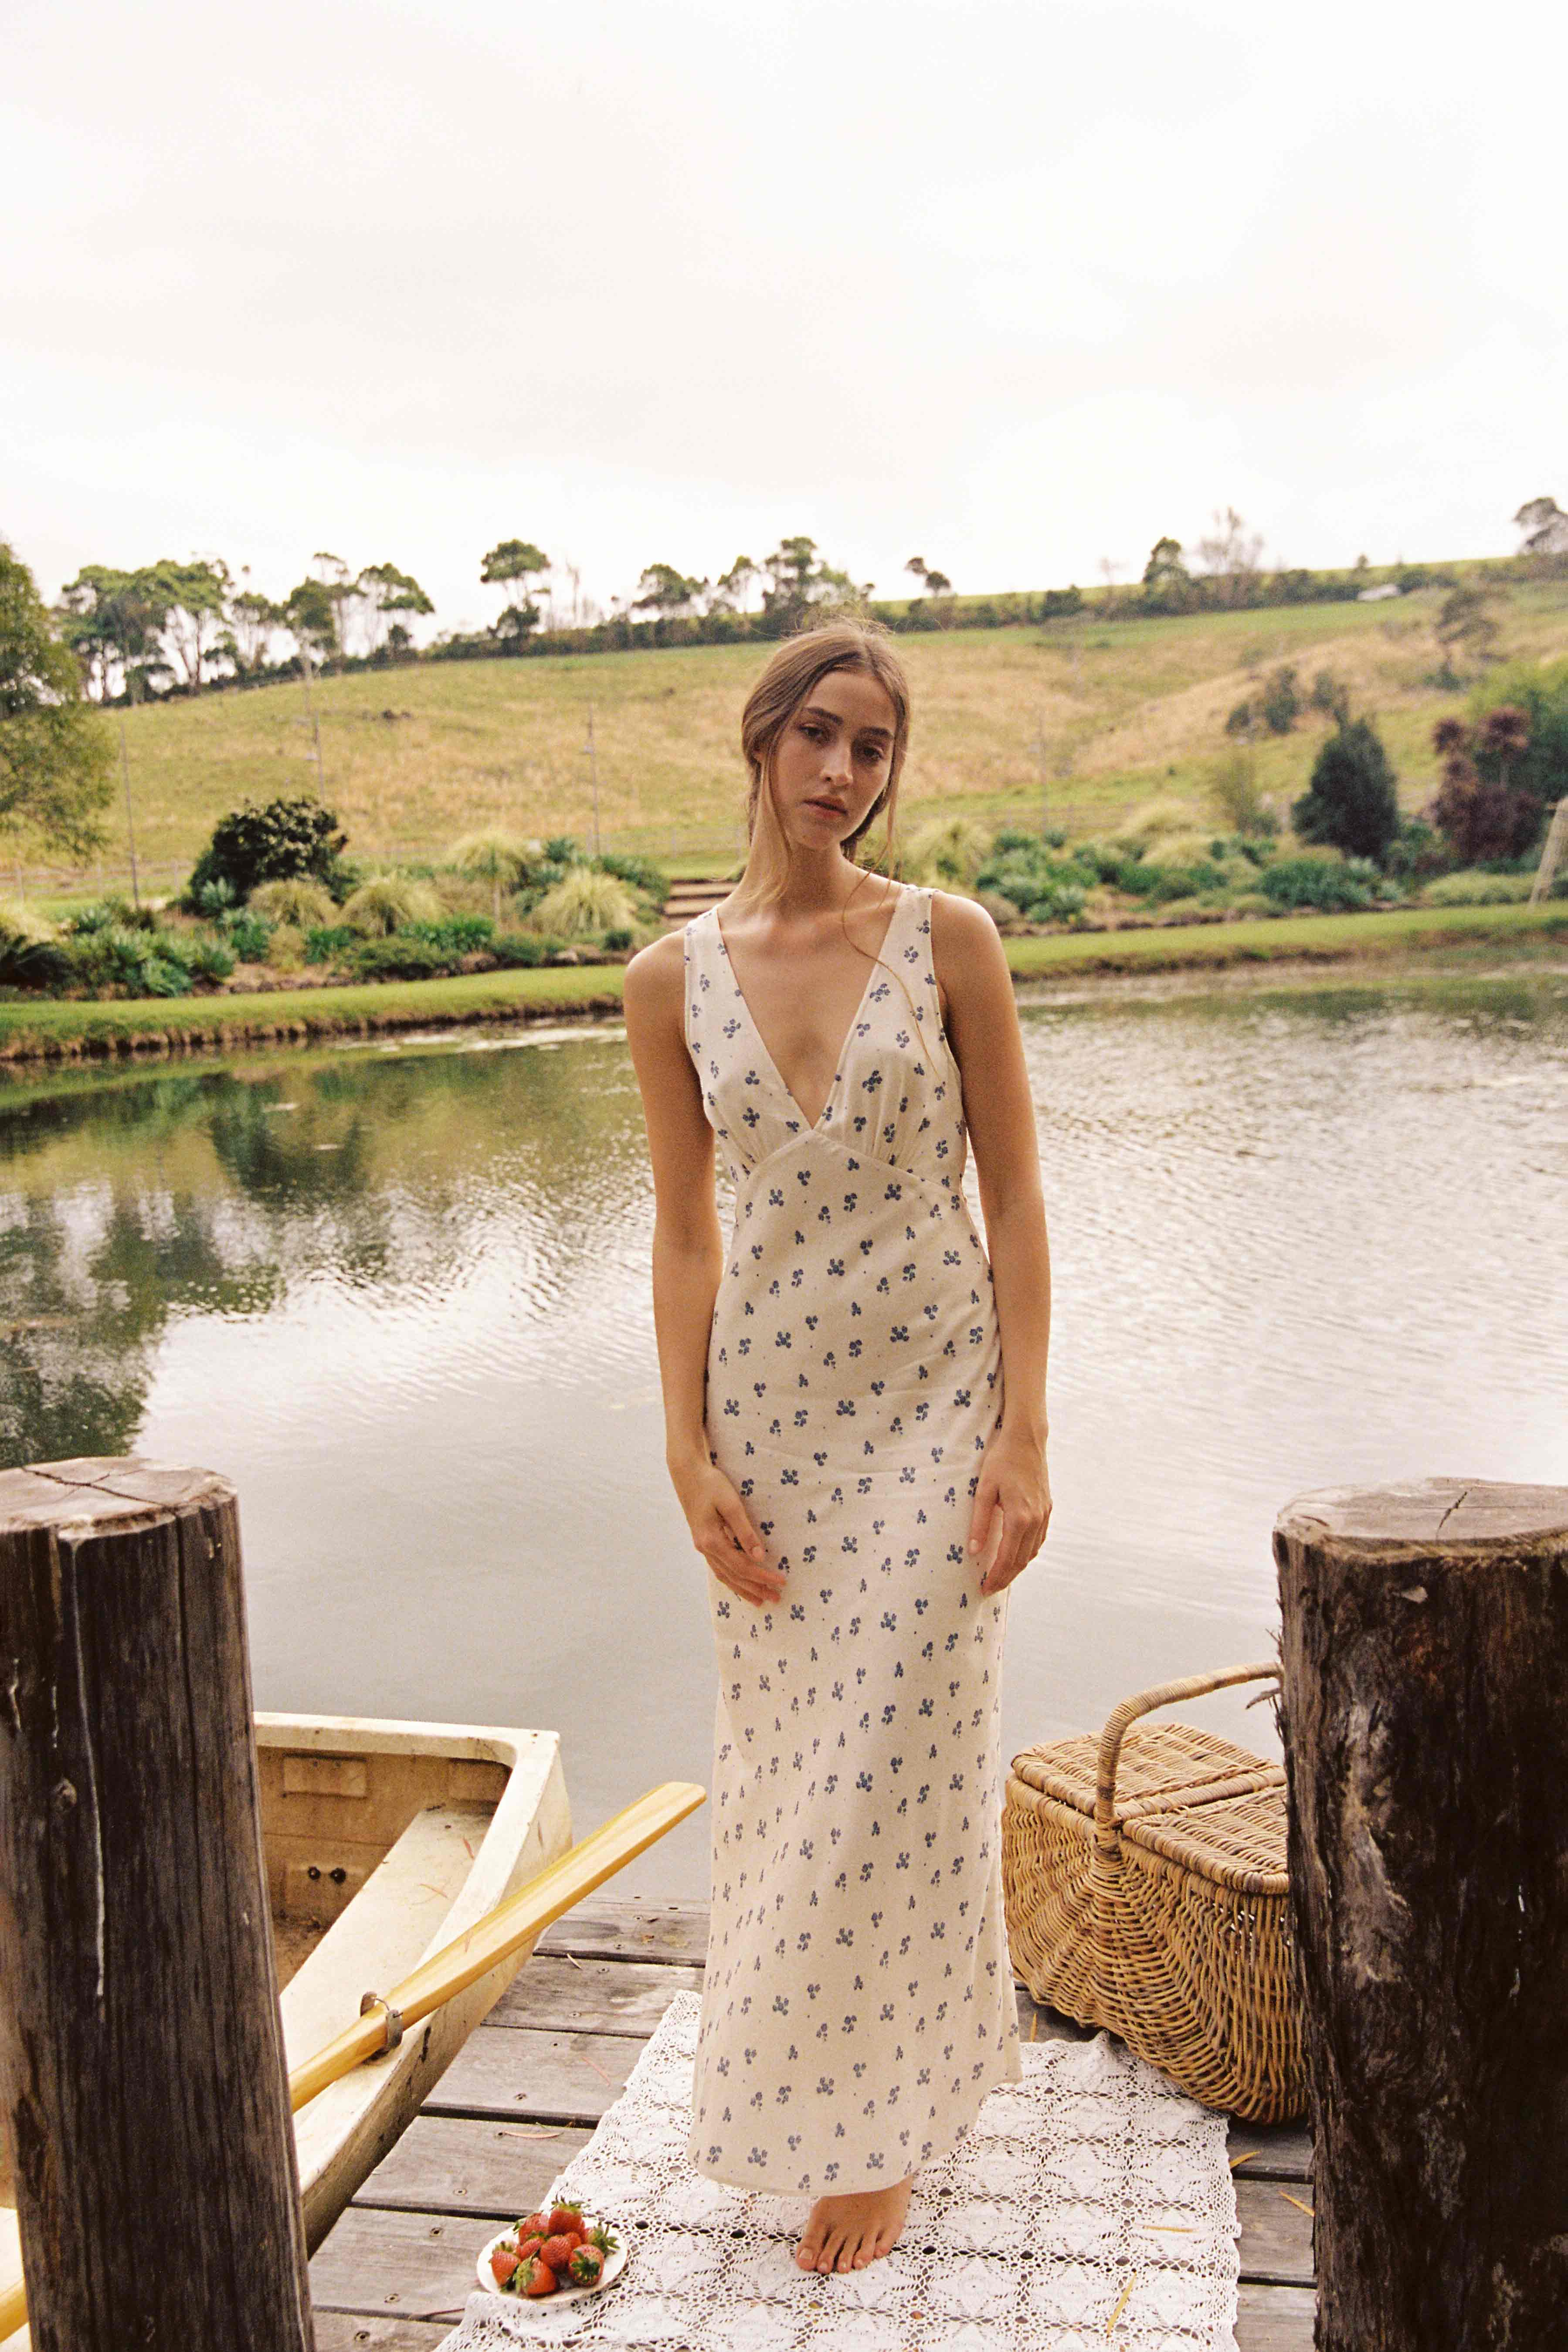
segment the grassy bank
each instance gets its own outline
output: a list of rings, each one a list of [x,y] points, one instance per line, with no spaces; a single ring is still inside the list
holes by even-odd
[[[899,640],[914,691],[915,725],[901,799],[906,826],[937,812],[1039,822],[1043,782],[1052,822],[1078,835],[1110,829],[1129,806],[1155,794],[1192,801],[1195,821],[1206,821],[1207,770],[1225,744],[1224,719],[1277,663],[1295,664],[1305,685],[1326,667],[1379,719],[1411,808],[1426,803],[1436,782],[1431,722],[1458,702],[1429,683],[1440,659],[1433,631],[1443,592],[1430,588],[1391,604],[1321,605],[1108,623],[1090,614],[1040,626],[942,631]],[[601,833],[607,845],[668,856],[672,840],[698,845],[697,870],[739,845],[743,790],[736,744],[741,706],[767,649],[744,646],[426,666],[322,679],[316,689],[324,789],[363,859],[427,855],[474,826],[499,823],[528,834],[592,833],[587,718],[594,711]],[[282,685],[146,707],[127,715],[139,851],[163,879],[193,861],[217,816],[242,799],[314,784],[313,740],[299,688]],[[1568,652],[1568,584],[1514,585],[1499,606],[1500,654],[1528,659]],[[1301,791],[1328,722],[1317,714],[1259,744],[1259,785],[1277,799]],[[123,866],[123,828],[113,830],[110,860]]]
[[[363,1035],[457,1024],[530,1021],[620,1009],[622,965],[506,971],[429,981],[165,1001],[0,1003],[0,1061],[20,1064],[48,1058],[110,1057]],[[1016,981],[1047,981],[1096,973],[1191,970],[1292,961],[1377,963],[1445,949],[1487,945],[1521,954],[1568,942],[1568,905],[1403,909],[1383,914],[1329,916],[1010,939],[1004,945]]]

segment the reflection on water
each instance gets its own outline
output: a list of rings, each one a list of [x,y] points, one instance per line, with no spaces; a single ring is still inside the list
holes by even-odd
[[[652,1206],[637,1093],[619,1028],[602,1026],[13,1084],[0,1097],[0,1395],[5,1463],[132,1450],[221,1469],[239,1490],[259,1705],[559,1727],[580,1829],[662,1777],[707,1777],[713,1680],[702,1573],[667,1484],[647,1269]],[[1568,987],[1542,977],[1458,988],[1024,1005],[1058,1282],[1051,1390],[1057,1524],[1011,1601],[1005,1723],[1006,1749],[1089,1724],[1141,1685],[1269,1652],[1276,1610],[1268,1532],[1279,1504],[1308,1486],[1442,1473],[1568,1481],[1568,1333],[1562,1264],[1568,1166]],[[707,1831],[701,1815],[629,1872],[627,1890],[700,1892]],[[1238,1696],[1210,1702],[1205,1718],[1267,1750],[1272,1727]]]

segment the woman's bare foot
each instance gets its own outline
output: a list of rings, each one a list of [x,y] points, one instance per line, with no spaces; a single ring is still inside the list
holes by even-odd
[[[913,2186],[914,2175],[883,2190],[824,2197],[815,2202],[796,2252],[796,2262],[803,2269],[822,2272],[848,2271],[886,2256],[900,2238]]]

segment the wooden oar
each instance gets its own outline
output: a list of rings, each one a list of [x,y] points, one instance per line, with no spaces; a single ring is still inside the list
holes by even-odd
[[[706,1790],[696,1784],[671,1782],[658,1786],[616,1814],[382,1996],[357,2021],[289,2075],[290,2103],[295,2113],[353,2068],[386,2050],[394,2016],[403,2031],[418,2022],[504,1960],[684,1819],[705,1801]],[[19,2282],[0,2289],[0,2344],[22,2325],[27,2312],[24,2285]]]
[[[360,2019],[289,2074],[290,2100],[296,2113],[336,2079],[388,2046],[389,2012],[395,2013],[405,2031],[459,1993],[574,1906],[706,1801],[704,1788],[673,1781],[654,1789],[616,1815],[377,2000]]]

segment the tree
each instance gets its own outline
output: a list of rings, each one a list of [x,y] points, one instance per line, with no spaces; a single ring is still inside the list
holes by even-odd
[[[1250,531],[1234,508],[1215,511],[1212,534],[1198,542],[1199,561],[1214,583],[1215,599],[1222,606],[1236,607],[1250,604],[1257,590],[1263,541],[1260,536]]]
[[[226,637],[220,640],[216,650],[226,655],[237,674],[245,677],[262,668],[274,633],[288,625],[285,608],[249,585],[249,568],[242,566],[241,578],[245,584],[231,594],[228,605],[229,630]]]
[[[330,551],[318,551],[311,559],[312,569],[306,578],[320,586],[331,619],[331,634],[321,656],[323,660],[335,656],[341,661],[347,649],[348,616],[359,592],[356,582],[344,560]]]
[[[308,576],[291,590],[279,608],[280,624],[294,638],[300,653],[313,655],[318,663],[326,663],[337,645],[338,610],[326,586],[321,581]]]
[[[498,542],[483,558],[480,576],[482,584],[504,586],[508,601],[495,627],[497,635],[520,636],[532,631],[542,615],[531,593],[531,583],[550,571],[550,559],[535,544],[513,538]]]
[[[809,536],[798,535],[784,540],[760,566],[763,580],[763,614],[773,633],[784,635],[801,625],[815,608],[861,593],[847,574],[827,565],[820,557],[815,542]]]
[[[1515,526],[1524,533],[1523,552],[1551,556],[1568,555],[1568,514],[1563,513],[1552,497],[1541,497],[1526,502],[1513,517]]]
[[[108,700],[115,690],[123,690],[136,700],[138,685],[143,688],[171,675],[162,655],[162,636],[169,618],[170,591],[154,566],[133,572],[87,564],[62,592],[60,612],[64,635],[82,663],[90,692],[95,686],[99,700]]]
[[[111,797],[112,747],[104,721],[84,705],[78,658],[57,633],[29,570],[5,541],[0,541],[0,828],[15,831],[26,825],[73,855],[86,855],[103,839],[100,814]]]
[[[1168,613],[1190,610],[1196,598],[1195,587],[1187,568],[1183,546],[1169,534],[1155,541],[1142,575],[1143,601],[1154,609]]]
[[[359,575],[355,589],[368,612],[366,652],[375,654],[390,615],[410,614],[428,617],[436,608],[416,580],[389,562],[367,566]]]
[[[1444,652],[1444,677],[1453,678],[1452,659],[1456,648],[1481,663],[1496,658],[1495,646],[1500,629],[1494,611],[1496,593],[1489,583],[1467,583],[1453,587],[1446,597],[1434,625],[1436,636]]]
[[[1383,865],[1400,828],[1395,777],[1379,737],[1370,719],[1342,720],[1321,748],[1312,770],[1309,789],[1293,805],[1292,823],[1302,840],[1335,846],[1349,856],[1366,857]]]
[[[748,555],[738,555],[727,572],[721,576],[717,583],[713,600],[715,605],[740,612],[746,610],[752,585],[758,576],[757,568]]]
[[[193,558],[185,563],[164,558],[137,576],[163,611],[162,641],[174,656],[191,691],[201,691],[204,663],[223,630],[232,584],[226,565],[219,559]]]
[[[1544,813],[1543,803],[1517,779],[1517,771],[1531,751],[1531,714],[1515,704],[1501,704],[1486,710],[1473,726],[1458,718],[1444,718],[1434,727],[1434,747],[1443,758],[1442,782],[1429,814],[1461,866],[1512,860],[1528,853],[1539,835]]]
[[[242,900],[262,882],[309,876],[331,888],[341,878],[339,860],[347,842],[334,814],[310,793],[279,795],[260,807],[248,799],[220,819],[194,869],[187,892],[194,902],[203,889],[216,883],[225,883]]]
[[[688,578],[668,563],[658,562],[646,568],[638,583],[638,593],[632,603],[632,610],[650,610],[662,618],[689,611],[709,593],[710,583],[705,579]]]

